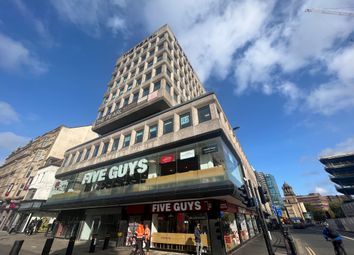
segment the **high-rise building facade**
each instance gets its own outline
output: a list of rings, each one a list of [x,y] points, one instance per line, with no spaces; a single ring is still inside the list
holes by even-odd
[[[267,196],[270,200],[270,204],[273,206],[280,207],[278,208],[283,208],[283,203],[281,195],[277,184],[275,179],[273,175],[261,172],[256,172],[257,177],[259,182],[262,186],[265,191],[267,191]]]
[[[21,201],[25,198],[28,192],[32,181],[39,169],[45,165],[48,158],[53,157],[61,159],[64,157],[64,153],[68,148],[97,137],[96,133],[92,132],[91,126],[85,126],[72,128],[61,126],[38,137],[31,141],[26,145],[12,152],[6,159],[4,164],[0,168],[0,198],[1,202],[0,215],[0,230],[8,230],[12,226],[13,228],[21,217],[21,213],[18,213]]]
[[[193,250],[194,240],[193,232],[197,223],[201,223],[203,247],[212,254],[224,254],[229,253],[259,233],[256,212],[244,206],[237,188],[244,184],[244,178],[249,179],[255,189],[258,185],[254,172],[245,155],[214,93],[206,93],[169,27],[164,26],[122,56],[118,60],[93,129],[102,136],[72,148],[66,152],[64,161],[56,175],[57,181],[46,204],[47,209],[60,212],[55,237],[69,237],[73,234],[77,239],[88,240],[94,234],[101,238],[108,234],[120,246],[131,245],[137,223],[150,224],[151,234],[151,247],[157,249],[188,251]],[[223,221],[223,232],[218,226],[220,217]]]

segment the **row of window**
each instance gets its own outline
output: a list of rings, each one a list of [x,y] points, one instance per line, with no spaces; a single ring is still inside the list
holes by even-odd
[[[199,84],[193,74],[188,74],[184,77],[179,77],[178,71],[174,66],[174,71],[173,80],[177,87],[182,90],[182,86],[186,88],[191,92],[192,98],[202,93],[201,85],[197,86]],[[129,75],[129,73],[122,77],[120,82],[116,82],[117,87],[120,83],[120,95],[124,93],[124,91],[129,91],[129,88],[133,87],[133,81],[126,85],[125,83],[128,79],[132,79],[133,77],[137,76],[143,72],[145,68],[145,63],[138,68],[134,69]],[[135,84],[140,85],[143,79],[143,75],[135,78]],[[172,81],[171,69],[168,66],[165,71]],[[162,70],[160,66],[155,69],[157,74],[161,73]],[[163,58],[161,53],[157,58],[156,64]],[[153,60],[147,63],[147,69],[153,65]],[[115,83],[111,83],[108,89],[108,91],[112,90],[112,85]],[[151,71],[146,74],[146,78],[152,75]],[[183,84],[179,84],[178,81],[180,81],[186,84],[185,87]],[[171,61],[170,57],[167,55],[168,60]],[[105,100],[109,99],[105,96]]]
[[[135,103],[138,101],[140,91],[136,91],[135,93],[124,98],[122,98],[120,102],[114,103],[110,105],[99,111],[98,119],[107,115],[115,110],[121,109],[127,106],[128,104]],[[141,96],[140,98],[146,97],[150,92],[150,85],[148,85],[143,88],[142,89]],[[153,92],[160,90],[161,86],[161,80],[158,80],[154,82],[153,87]],[[171,86],[170,84],[166,82],[166,87],[165,87],[169,95],[170,94],[171,96]],[[174,100],[177,103],[179,103],[178,99],[178,95],[175,90],[172,95]],[[181,102],[184,102],[183,98],[180,98]],[[132,98],[131,100],[129,99]]]
[[[90,156],[92,147],[88,147],[84,155],[83,156],[84,150],[79,151],[76,160],[74,155],[78,153],[77,152],[66,157],[63,165],[68,166],[74,163],[77,163],[83,160],[88,160],[86,159],[97,157],[100,148],[100,144],[96,144],[93,149],[93,152],[90,158]],[[208,105],[197,109],[199,123],[202,123],[211,119],[210,107]],[[191,112],[187,112],[179,115],[180,129],[182,129],[192,126],[192,121]],[[174,122],[173,117],[163,120],[163,125],[162,129],[163,135],[168,134],[174,132]],[[148,134],[148,139],[152,139],[157,137],[158,133],[158,124],[153,124],[149,126]],[[136,130],[135,137],[135,144],[139,144],[143,141],[144,131],[143,127],[140,129]],[[123,136],[122,148],[130,146],[132,138],[131,133]],[[111,152],[118,150],[119,142],[121,137],[117,137],[113,139]],[[103,145],[100,155],[107,154],[110,142],[106,140]],[[70,161],[67,160],[70,158]]]

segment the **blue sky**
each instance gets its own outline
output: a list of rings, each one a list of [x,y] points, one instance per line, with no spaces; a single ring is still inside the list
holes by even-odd
[[[352,12],[354,5],[351,1],[280,1],[270,0],[216,1],[212,0],[180,1],[127,1],[121,0],[93,1],[89,0],[17,1],[4,0],[0,2],[0,162],[14,149],[33,138],[60,125],[75,126],[91,124],[94,120],[118,56],[164,24],[170,25],[207,90],[215,91],[232,125],[241,127],[236,133],[254,169],[274,174],[280,186],[286,180],[300,195],[310,192],[335,193],[334,189],[318,160],[319,155],[354,150],[354,18],[350,17],[303,12],[307,8],[345,8]]]

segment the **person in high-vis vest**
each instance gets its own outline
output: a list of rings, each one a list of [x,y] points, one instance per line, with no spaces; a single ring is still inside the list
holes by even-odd
[[[146,246],[146,251],[149,252],[150,244],[150,240],[151,234],[148,224],[146,224],[145,227],[144,234],[144,238]]]
[[[144,231],[144,227],[140,222],[136,230],[136,248],[134,252],[134,254],[137,254],[138,251],[140,255],[142,254],[146,255],[145,254],[143,250],[143,243]]]

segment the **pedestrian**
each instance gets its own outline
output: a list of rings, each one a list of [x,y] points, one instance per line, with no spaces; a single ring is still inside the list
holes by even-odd
[[[329,226],[328,222],[324,222],[324,226],[323,233],[324,236],[327,241],[332,241],[332,242],[335,252],[336,255],[345,255],[347,254],[343,246],[342,236],[335,230]]]
[[[146,224],[145,226],[144,235],[144,239],[147,253],[148,251],[149,253],[150,243],[151,232],[148,225],[148,224]]]
[[[198,223],[195,229],[194,234],[196,246],[196,253],[197,255],[201,255],[201,248],[202,250],[201,243],[201,231],[200,224]]]
[[[136,248],[134,252],[134,254],[137,254],[138,251],[140,255],[142,254],[145,255],[144,251],[143,250],[143,242],[144,232],[144,228],[143,224],[139,223],[136,230]]]

